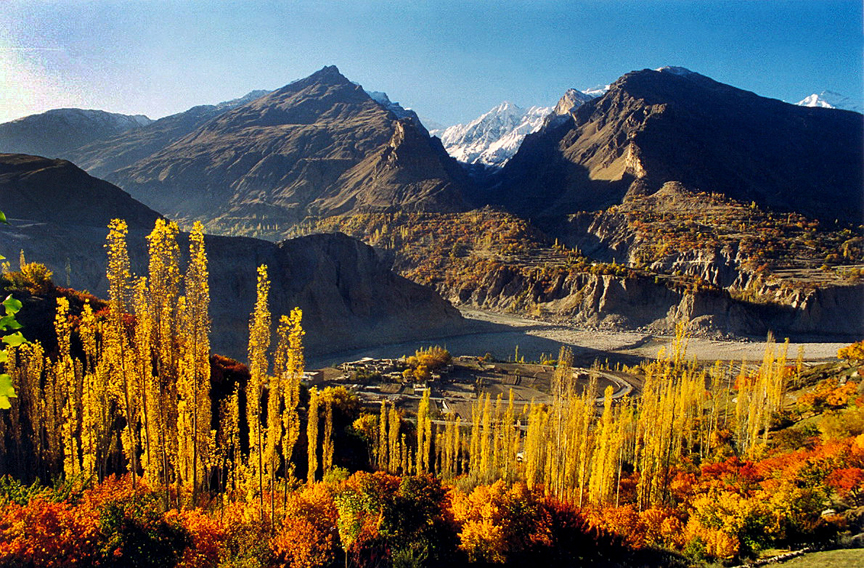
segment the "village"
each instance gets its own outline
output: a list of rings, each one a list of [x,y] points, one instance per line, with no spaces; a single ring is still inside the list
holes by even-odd
[[[377,358],[367,357],[308,373],[305,378],[308,386],[331,386],[340,385],[355,393],[363,406],[375,411],[383,400],[410,414],[416,412],[420,401],[426,391],[430,391],[431,412],[434,419],[442,419],[450,415],[467,420],[471,420],[472,406],[478,397],[488,394],[493,401],[500,395],[506,404],[511,392],[517,413],[532,403],[550,403],[552,399],[550,391],[555,367],[547,364],[493,361],[483,357],[471,356],[457,356],[427,374],[426,380],[417,380],[409,357],[391,358]],[[620,399],[637,391],[642,385],[631,376],[622,372],[581,368],[573,368],[577,395],[587,386],[592,372],[597,376],[596,405],[602,407],[604,390],[609,386],[613,387],[613,399]]]

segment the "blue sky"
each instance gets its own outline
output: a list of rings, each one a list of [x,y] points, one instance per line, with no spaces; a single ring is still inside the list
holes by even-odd
[[[451,0],[231,1],[108,0],[91,1],[0,0],[0,122],[57,107],[99,108],[115,112],[140,113],[156,118],[195,106],[231,99],[255,89],[274,89],[332,63],[368,90],[379,90],[425,117],[446,125],[470,120],[506,99],[522,106],[553,104],[567,88],[584,89],[604,85],[630,70],[679,65],[764,96],[795,102],[812,93],[829,89],[861,100],[864,39],[861,0],[570,0]]]

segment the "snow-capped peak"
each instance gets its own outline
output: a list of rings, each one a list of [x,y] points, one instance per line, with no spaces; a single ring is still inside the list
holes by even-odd
[[[588,96],[593,98],[597,98],[603,95],[610,89],[611,85],[607,84],[607,85],[600,86],[582,91],[582,93]]]
[[[504,101],[468,124],[458,124],[442,130],[435,130],[430,133],[439,136],[447,152],[460,162],[491,167],[502,167],[515,153],[526,135],[536,131],[541,127],[546,116],[553,110],[549,107],[532,107],[524,109],[508,101]]]
[[[862,109],[861,102],[835,92],[826,90],[818,94],[812,94],[797,103],[798,106],[830,108],[849,110],[861,113]]]
[[[666,66],[656,69],[656,71],[661,72],[682,76],[687,76],[696,75],[698,74],[683,67],[677,66]]]
[[[607,87],[584,92],[573,89],[569,89],[554,107],[542,107],[536,106],[524,109],[509,101],[504,101],[468,124],[460,124],[443,129],[432,130],[431,134],[439,136],[447,152],[459,161],[468,164],[497,168],[503,167],[516,152],[527,135],[536,132],[542,128],[552,119],[563,120],[576,108],[608,91]]]

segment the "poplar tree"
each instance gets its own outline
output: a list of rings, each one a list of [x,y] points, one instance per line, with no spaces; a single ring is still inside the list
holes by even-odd
[[[121,435],[123,450],[126,456],[133,486],[137,479],[138,429],[140,395],[135,388],[132,351],[126,331],[125,321],[129,312],[131,268],[126,243],[128,229],[125,221],[115,219],[109,224],[108,249],[109,313],[103,346],[109,367],[111,389],[117,395],[125,422]]]
[[[589,484],[589,502],[596,504],[603,504],[608,502],[613,478],[613,473],[617,456],[617,449],[615,445],[615,424],[613,419],[612,398],[614,390],[610,384],[604,391],[604,408],[595,440],[594,456]]]
[[[481,421],[482,427],[479,444],[480,460],[478,467],[478,472],[481,478],[484,482],[489,480],[491,476],[490,466],[491,450],[491,405],[489,393],[486,393],[482,400],[483,408]]]
[[[389,472],[394,474],[397,473],[401,465],[400,436],[400,430],[401,422],[398,411],[395,406],[395,404],[391,404],[388,416],[388,434]],[[405,471],[404,475],[408,475]]]
[[[69,305],[68,299],[60,296],[57,300],[57,307],[55,319],[55,328],[58,344],[58,358],[54,365],[54,380],[61,386],[61,390],[65,396],[65,403],[63,409],[63,424],[62,428],[64,453],[64,473],[67,479],[71,480],[82,472],[81,465],[80,436],[81,424],[81,390],[75,375],[74,363],[71,357],[71,325],[68,319]]]
[[[325,402],[325,421],[322,445],[322,475],[326,475],[332,469],[334,451],[333,428],[333,400],[332,391],[328,392],[330,390],[325,388],[324,404]]]
[[[267,381],[268,361],[267,356],[270,340],[271,317],[268,305],[268,300],[270,285],[266,265],[260,265],[258,269],[255,306],[250,319],[248,353],[250,377],[247,387],[246,399],[247,419],[250,453],[246,469],[250,476],[247,491],[257,484],[257,489],[261,505],[260,514],[263,518],[264,436],[261,420],[261,405],[264,387]]]
[[[212,408],[210,393],[210,355],[209,276],[202,224],[196,221],[189,236],[189,260],[185,280],[186,314],[183,328],[184,354],[188,376],[188,391],[180,395],[189,402],[191,420],[190,429],[192,454],[191,459],[193,504],[202,486],[206,486],[209,479],[210,450],[214,442],[215,432],[211,432]]]
[[[300,384],[304,371],[304,360],[302,338],[305,333],[302,328],[302,312],[298,307],[291,311],[290,316],[281,315],[277,332],[279,340],[276,353],[274,373],[281,378],[282,412],[282,427],[284,432],[282,442],[282,455],[285,465],[284,476],[286,480],[293,474],[292,456],[295,445],[300,433],[300,420],[298,410],[299,402]]]
[[[380,404],[380,410],[378,419],[377,442],[375,452],[377,466],[379,470],[388,471],[390,458],[389,451],[388,420],[388,414],[386,401],[382,400]]]
[[[318,416],[320,399],[318,389],[314,387],[309,390],[310,396],[307,417],[307,445],[308,465],[307,482],[310,484],[314,483],[316,474],[318,467]]]
[[[99,452],[100,440],[106,428],[104,414],[107,403],[104,390],[96,384],[97,338],[97,322],[89,301],[85,301],[82,312],[79,331],[85,358],[81,391],[81,433],[82,473],[89,479],[97,475],[97,465],[100,461]]]
[[[426,473],[430,468],[431,432],[431,419],[429,415],[430,395],[430,389],[427,388],[422,397],[418,408],[417,419],[417,439],[416,470],[417,474]]]
[[[177,428],[178,410],[177,402],[178,356],[174,339],[177,328],[176,311],[178,305],[180,272],[179,265],[179,248],[175,239],[179,231],[177,224],[158,218],[152,232],[147,236],[149,259],[148,274],[149,306],[146,311],[147,323],[151,329],[149,337],[152,350],[151,360],[155,362],[155,370],[151,389],[155,388],[154,396],[147,399],[153,401],[153,420],[151,430],[156,432],[156,446],[160,454],[161,472],[165,493],[165,508],[169,507],[169,486],[177,474],[178,442],[176,436],[169,436],[168,432],[175,432]]]

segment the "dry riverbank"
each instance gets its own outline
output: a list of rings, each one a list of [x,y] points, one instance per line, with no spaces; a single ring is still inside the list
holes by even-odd
[[[672,337],[632,331],[609,331],[586,329],[529,319],[514,315],[464,308],[461,314],[472,322],[466,333],[432,340],[382,345],[361,350],[341,352],[309,360],[310,366],[323,366],[367,356],[376,357],[394,357],[412,353],[418,348],[436,344],[444,346],[454,355],[481,355],[489,353],[499,360],[511,360],[517,355],[528,360],[539,360],[543,354],[555,356],[562,344],[571,347],[579,365],[589,365],[595,360],[626,363],[630,364],[646,358],[655,357],[661,348],[670,349]],[[754,361],[761,360],[765,349],[765,340],[719,340],[695,337],[688,340],[688,355],[703,361]],[[788,358],[797,357],[799,347],[803,348],[804,360],[814,362],[836,358],[837,349],[850,342],[803,342],[789,343]]]

